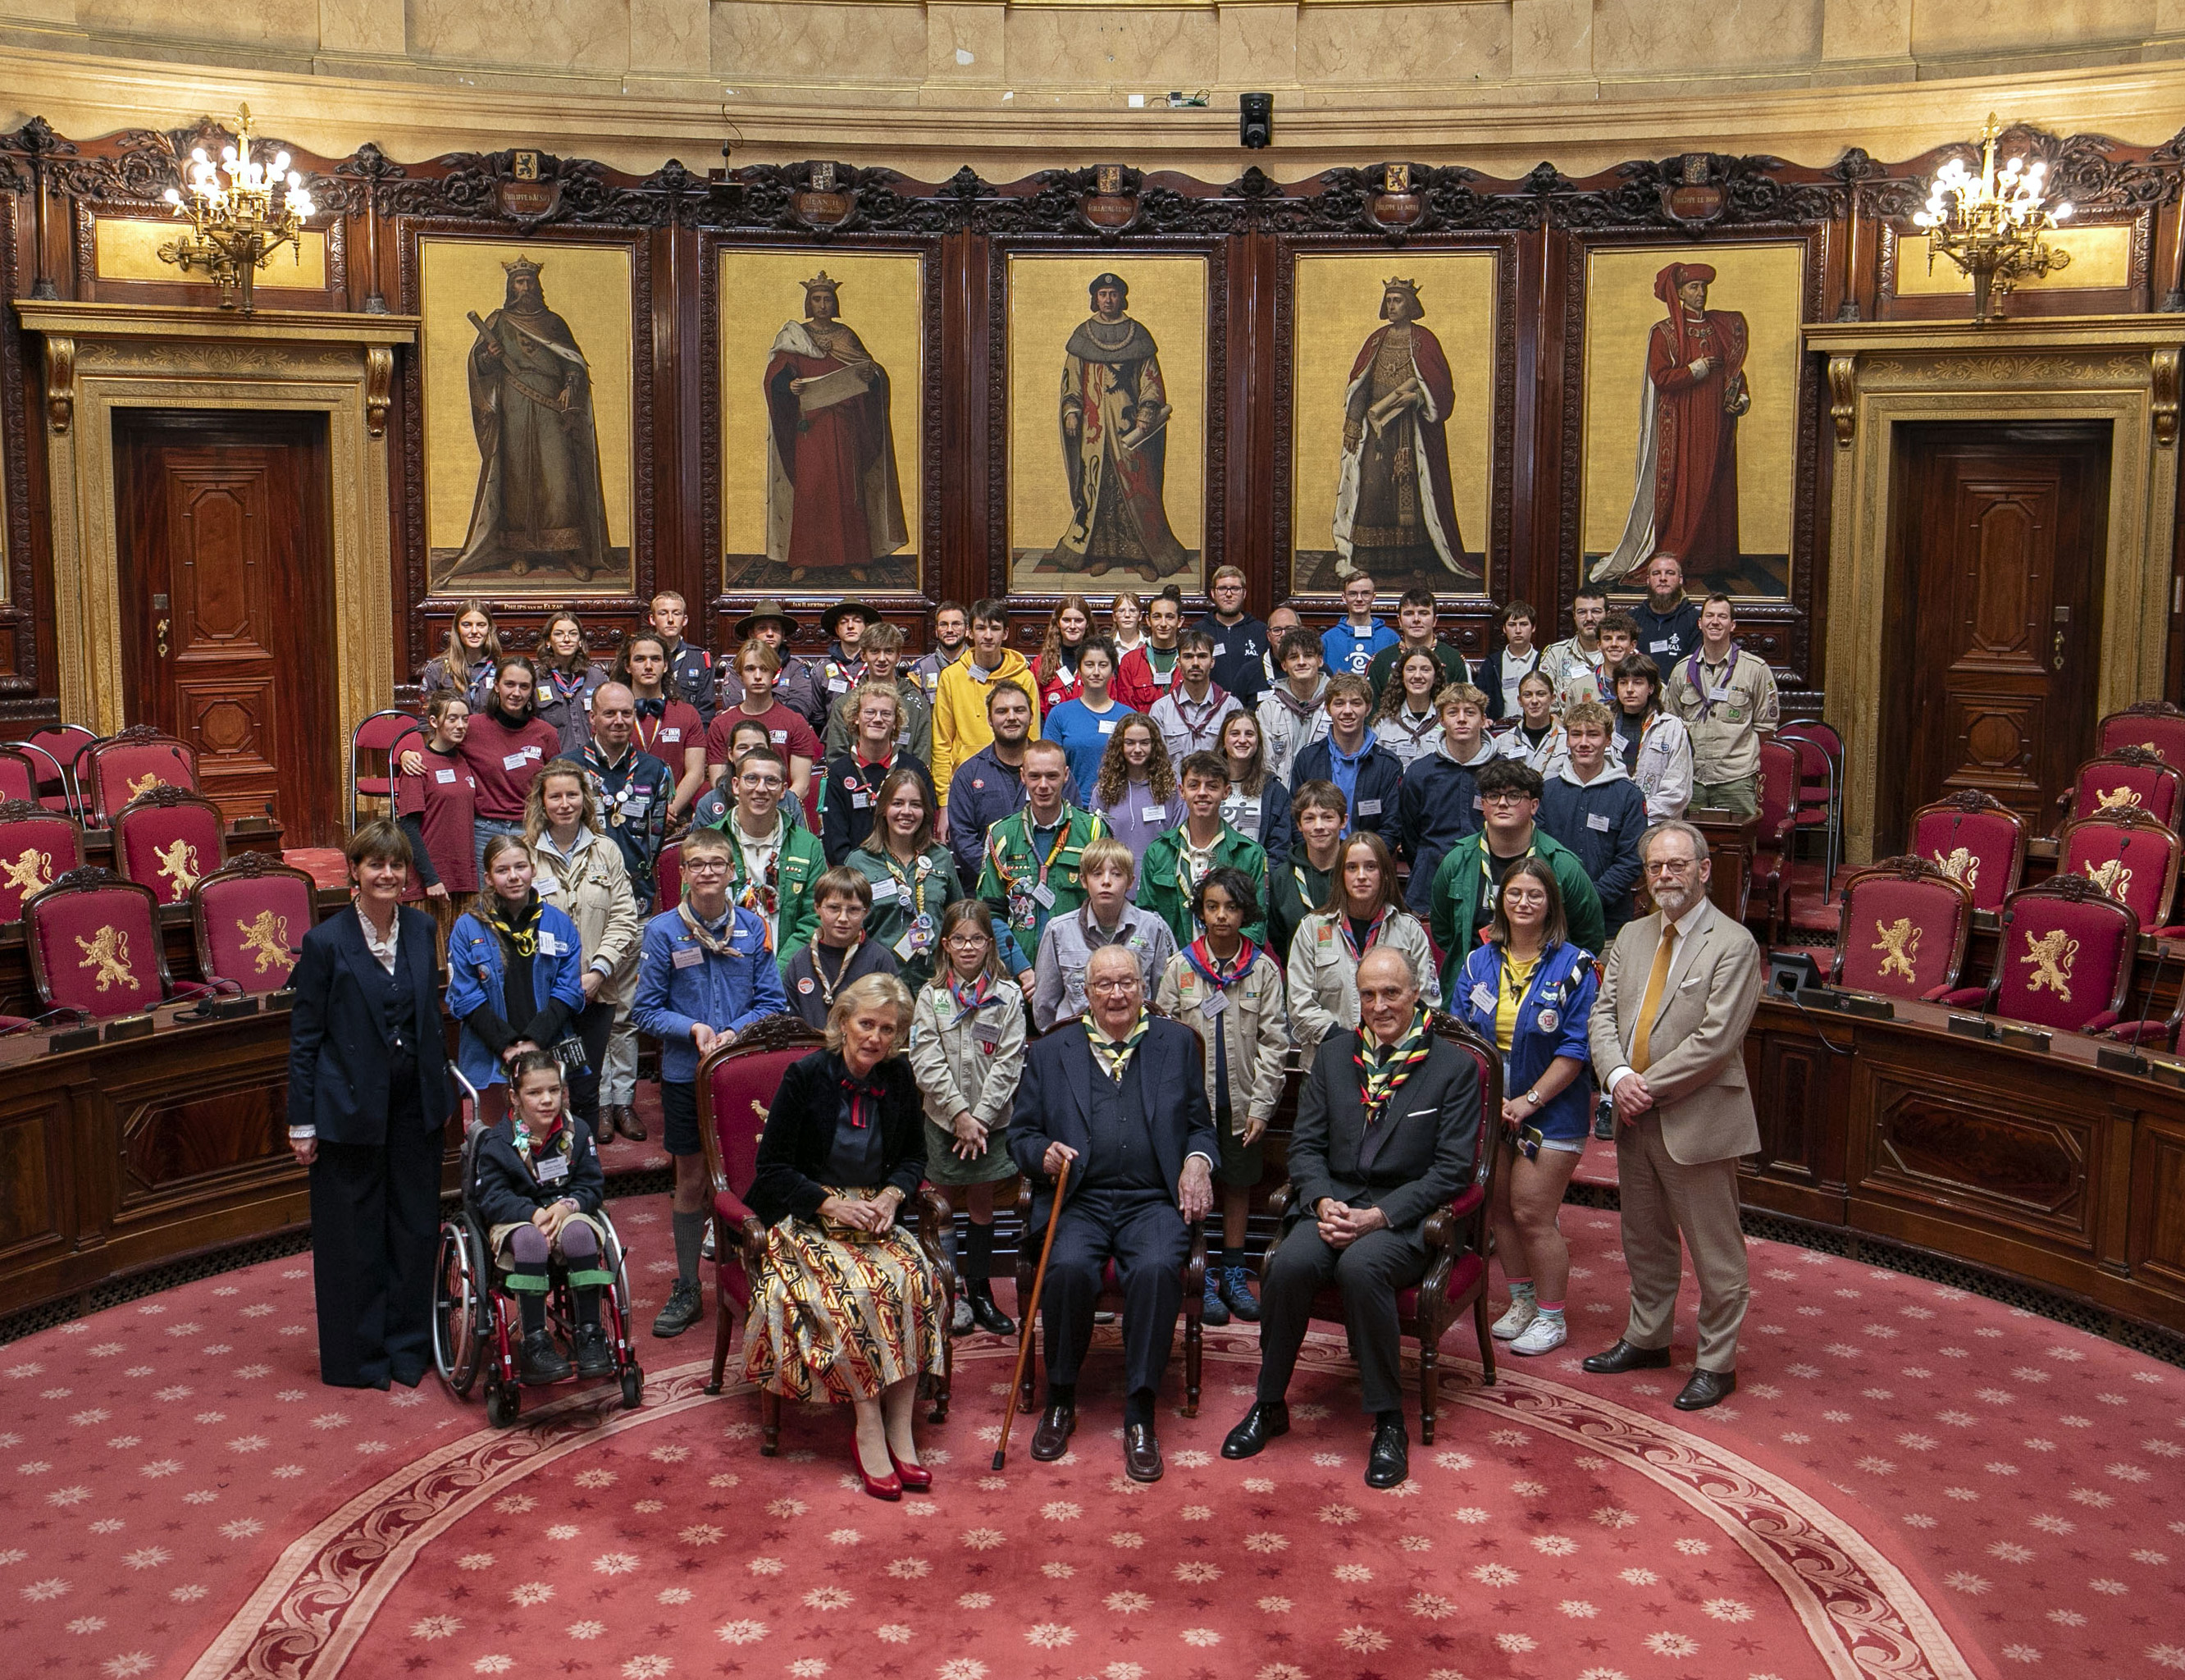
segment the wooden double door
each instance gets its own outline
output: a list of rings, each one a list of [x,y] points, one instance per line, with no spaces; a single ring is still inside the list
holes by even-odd
[[[336,706],[327,418],[310,413],[123,410],[115,418],[126,697],[131,722],[148,723],[188,742],[197,752],[201,787],[231,817],[272,813],[290,847],[338,843],[346,769]]]
[[[2090,753],[2097,710],[2111,440],[2109,423],[1918,424],[1898,427],[1884,664],[1876,855],[1903,850],[1913,810],[1962,788],[1978,788],[2026,816],[2036,834],[2048,832],[2077,764]]]

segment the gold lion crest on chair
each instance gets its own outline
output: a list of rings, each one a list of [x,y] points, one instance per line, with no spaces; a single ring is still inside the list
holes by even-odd
[[[2037,938],[2029,929],[2026,934],[2026,951],[2020,959],[2021,964],[2032,966],[2036,969],[2028,983],[2029,992],[2048,988],[2062,1001],[2070,1002],[2071,995],[2068,982],[2081,944],[2061,928]]]
[[[28,893],[53,881],[52,856],[32,848],[25,848],[14,862],[0,858],[0,890],[14,890]]]
[[[172,902],[180,902],[185,899],[199,877],[198,856],[195,848],[184,839],[178,837],[165,847],[154,848],[154,857],[159,866],[159,872],[172,887]]]
[[[1879,941],[1870,949],[1883,955],[1879,974],[1883,977],[1899,972],[1907,981],[1916,983],[1915,964],[1922,931],[1908,917],[1900,917],[1892,925],[1886,926],[1877,920],[1875,928]]]
[[[2120,858],[2108,860],[2098,865],[2089,863],[2084,869],[2085,876],[2112,897],[2121,900],[2132,879],[2132,871]]]
[[[1946,854],[1939,849],[1934,854],[1932,860],[1943,872],[1970,889],[1976,888],[1981,860],[1970,848],[1960,846]]]
[[[238,920],[234,926],[242,938],[243,949],[255,957],[255,972],[262,975],[277,969],[285,974],[293,969],[295,959],[288,947],[288,918],[265,908],[249,923]]]
[[[156,787],[168,785],[156,771],[148,771],[141,776],[130,780],[125,784],[127,799],[135,800]]]
[[[2143,802],[2140,792],[2126,786],[2120,786],[2108,790],[2094,789],[2098,809],[2141,809]]]
[[[78,968],[96,970],[95,988],[103,994],[116,984],[133,988],[137,983],[130,965],[127,935],[111,925],[103,926],[91,939],[75,935],[75,943],[85,955]]]

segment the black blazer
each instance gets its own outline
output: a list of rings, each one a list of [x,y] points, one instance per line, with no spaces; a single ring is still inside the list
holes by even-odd
[[[356,912],[344,909],[319,923],[306,934],[290,982],[293,991],[288,1089],[288,1126],[315,1127],[321,1142],[383,1147],[388,1141],[389,1041],[381,1002],[386,976],[367,946]],[[419,1097],[426,1130],[442,1129],[455,1106],[445,1057],[442,1011],[436,979],[436,925],[428,912],[400,907],[395,979],[412,988]]]
[[[770,1226],[788,1217],[814,1219],[828,1192],[823,1183],[841,1110],[840,1082],[845,1072],[840,1054],[821,1049],[788,1067],[771,1105],[758,1148],[754,1180],[745,1200],[763,1224]],[[880,1113],[884,1179],[880,1188],[896,1186],[908,1200],[915,1196],[925,1173],[925,1146],[921,1098],[906,1057],[897,1055],[878,1064],[873,1077],[886,1089]]]
[[[1322,1040],[1301,1089],[1288,1157],[1294,1192],[1285,1224],[1309,1216],[1321,1198],[1331,1196],[1354,1207],[1378,1207],[1398,1233],[1411,1231],[1471,1182],[1475,1167],[1480,1117],[1478,1066],[1470,1055],[1446,1039],[1434,1039],[1428,1057],[1397,1091],[1382,1123],[1396,1128],[1380,1145],[1369,1168],[1361,1169],[1359,1160],[1366,1122],[1355,1057],[1359,1034],[1340,1031]]]
[[[590,1127],[573,1114],[563,1121],[571,1140],[567,1176],[552,1183],[540,1183],[516,1148],[511,1122],[506,1117],[480,1135],[475,1152],[470,1199],[472,1207],[485,1227],[527,1222],[538,1209],[566,1199],[576,1202],[581,1212],[597,1214],[604,1199],[604,1174]]]
[[[1081,1168],[1091,1148],[1088,1095],[1092,1078],[1108,1077],[1094,1062],[1085,1022],[1080,1018],[1031,1042],[1006,1136],[1014,1158],[1034,1187],[1030,1229],[1044,1229],[1051,1207],[1053,1186],[1041,1163],[1049,1143],[1058,1141],[1077,1151]],[[1198,1033],[1180,1022],[1155,1016],[1135,1054],[1143,1090],[1153,1111],[1151,1133],[1160,1170],[1172,1200],[1187,1157],[1196,1152],[1219,1164],[1219,1141],[1210,1117]]]

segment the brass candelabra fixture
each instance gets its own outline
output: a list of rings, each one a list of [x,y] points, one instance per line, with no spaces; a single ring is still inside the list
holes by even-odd
[[[222,148],[216,164],[201,146],[192,152],[187,191],[169,188],[164,196],[176,216],[188,219],[192,232],[159,247],[159,256],[188,272],[201,270],[221,288],[221,308],[248,314],[254,311],[254,275],[286,244],[300,263],[300,234],[316,206],[285,151],[276,152],[269,165],[251,157],[251,113],[247,104],[239,106],[236,143]]]
[[[1975,322],[1982,325],[1998,316],[2001,299],[2021,279],[2041,277],[2070,266],[2070,252],[2047,244],[2042,238],[2073,213],[2069,201],[2049,206],[2045,201],[2046,163],[2014,157],[1998,167],[1996,151],[2002,128],[1992,112],[1981,133],[1982,160],[1976,176],[1960,159],[1953,158],[1936,173],[1925,208],[1912,219],[1928,233],[1930,272],[1937,254],[1947,256],[1974,282]]]

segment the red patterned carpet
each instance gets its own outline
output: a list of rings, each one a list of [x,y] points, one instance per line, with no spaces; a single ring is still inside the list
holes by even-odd
[[[1622,1322],[1613,1215],[1567,1210],[1579,1260],[1572,1356],[1506,1362],[1498,1386],[1448,1386],[1437,1447],[1413,1449],[1413,1481],[1393,1496],[1362,1487],[1364,1435],[1337,1340],[1317,1343],[1292,1393],[1300,1427],[1255,1461],[1230,1464],[1215,1450],[1249,1393],[1253,1332],[1211,1332],[1202,1416],[1163,1419],[1168,1479],[1146,1489],[1120,1477],[1112,1360],[1095,1354],[1076,1452],[1058,1466],[1033,1464],[1022,1420],[1005,1476],[987,1474],[1009,1349],[986,1338],[960,1345],[954,1418],[929,1431],[936,1495],[885,1506],[855,1490],[841,1419],[791,1411],[779,1459],[760,1459],[749,1394],[705,1399],[701,1337],[644,1345],[655,1369],[640,1412],[607,1408],[604,1389],[562,1388],[507,1433],[441,1392],[331,1392],[316,1383],[308,1261],[270,1262],[60,1327],[0,1350],[0,1618],[11,1676],[483,1675],[902,1677],[906,1680],[1718,1680],[1762,1677],[2154,1676],[2185,1669],[2185,1374],[2076,1331],[1934,1285],[1758,1242],[1742,1392],[1716,1411],[1686,1418],[1667,1405],[1680,1380],[1593,1380],[1575,1364]],[[617,1202],[646,1317],[662,1290],[664,1202]]]

